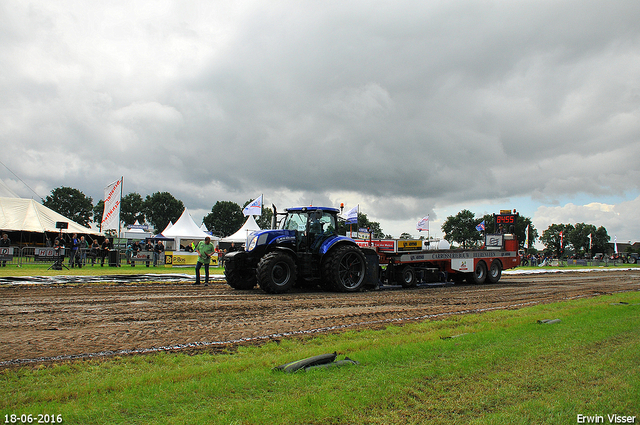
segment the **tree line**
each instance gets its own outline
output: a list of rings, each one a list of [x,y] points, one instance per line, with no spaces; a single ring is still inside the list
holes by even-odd
[[[528,253],[538,253],[533,246],[537,239],[545,246],[544,253],[548,255],[563,256],[591,257],[596,253],[607,253],[610,238],[605,227],[582,223],[572,224],[552,224],[539,236],[538,231],[532,223],[530,217],[518,216],[513,230],[522,248]],[[451,243],[456,243],[464,248],[479,246],[483,243],[483,232],[477,229],[478,224],[485,222],[485,233],[496,233],[493,215],[489,214],[479,217],[475,217],[472,211],[463,210],[456,215],[447,217],[442,226],[444,238]],[[527,227],[528,229],[528,246],[525,246]]]
[[[120,211],[121,224],[125,226],[134,224],[136,221],[150,224],[158,233],[165,229],[169,222],[175,223],[184,211],[184,204],[168,192],[156,192],[143,198],[138,192],[124,194],[121,200]],[[77,189],[63,186],[52,190],[50,195],[43,200],[43,205],[86,227],[93,223],[100,227],[104,209],[104,201],[100,200],[94,204],[93,199]],[[251,202],[251,198],[241,206],[233,201],[217,201],[212,207],[211,211],[203,218],[203,222],[209,231],[220,237],[225,237],[234,233],[243,225],[246,218],[242,212],[243,208]],[[370,221],[364,213],[358,213],[358,227],[369,228],[375,238],[390,237],[384,234],[379,223]],[[263,208],[262,215],[256,218],[257,225],[264,230],[270,228],[273,212],[271,208]],[[348,225],[342,224],[339,230],[343,233],[348,230]]]

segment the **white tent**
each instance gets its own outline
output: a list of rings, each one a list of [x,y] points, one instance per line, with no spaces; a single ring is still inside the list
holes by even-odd
[[[181,216],[171,228],[165,229],[162,233],[163,236],[167,238],[174,238],[176,242],[176,246],[179,247],[181,239],[192,240],[203,240],[207,237],[210,237],[212,241],[220,239],[203,232],[198,225],[196,225],[186,207]]]
[[[48,208],[32,199],[0,197],[0,228],[4,231],[15,231],[36,232],[40,233],[47,232],[54,232],[58,233],[60,229],[56,228],[56,222],[64,222],[68,223],[68,228],[62,232],[72,234],[74,233],[103,236],[100,232],[83,226]]]
[[[152,233],[144,230],[139,226],[141,226],[138,220],[136,220],[132,228],[129,228],[123,232],[122,231],[121,237],[128,239],[142,240],[153,237]]]
[[[225,238],[221,239],[222,242],[227,242],[246,243],[248,235],[255,231],[258,231],[262,230],[257,224],[253,216],[249,216],[247,220],[239,230],[233,234]]]

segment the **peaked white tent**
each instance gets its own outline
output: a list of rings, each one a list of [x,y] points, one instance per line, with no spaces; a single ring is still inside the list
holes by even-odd
[[[44,232],[53,232],[58,233],[60,229],[56,228],[56,222],[67,222],[69,227],[62,232],[72,234],[74,233],[92,235],[103,236],[101,232],[83,226],[48,208],[32,199],[0,197],[0,228],[4,231],[19,231],[43,233]]]
[[[238,231],[231,235],[225,238],[221,239],[221,242],[227,242],[246,243],[248,235],[255,231],[259,231],[262,230],[257,224],[253,216],[250,215],[246,221],[243,225]]]
[[[169,228],[169,225],[162,233],[162,235],[167,238],[174,238],[176,242],[176,246],[179,247],[181,239],[192,240],[203,240],[207,237],[210,237],[212,241],[220,239],[203,232],[197,225],[192,218],[186,207],[182,214],[175,224]]]

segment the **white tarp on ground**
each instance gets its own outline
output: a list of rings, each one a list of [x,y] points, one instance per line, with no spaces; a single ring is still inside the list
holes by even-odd
[[[243,225],[238,231],[231,235],[225,238],[221,239],[221,242],[227,242],[246,243],[247,237],[251,232],[263,230],[257,225],[254,216],[250,216]]]
[[[213,240],[218,240],[219,238],[210,235],[201,230],[199,226],[195,223],[187,209],[185,208],[180,218],[169,229],[169,225],[162,233],[162,235],[167,238],[174,238],[176,242],[176,247],[179,247],[181,239],[190,240],[203,240],[207,237],[209,237]]]
[[[74,234],[72,233],[95,235],[102,235],[102,233],[83,226],[46,207],[32,199],[0,197],[0,228],[4,231],[17,231],[36,232],[40,233],[47,232],[60,232],[56,227],[56,222],[64,222],[68,223],[68,229],[62,231],[65,233]]]

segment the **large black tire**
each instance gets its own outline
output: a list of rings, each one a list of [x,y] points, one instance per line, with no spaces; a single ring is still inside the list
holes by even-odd
[[[487,267],[485,261],[479,261],[475,267],[474,272],[467,274],[467,282],[474,284],[483,284],[487,277]]]
[[[491,265],[488,272],[487,279],[490,283],[494,284],[498,282],[501,278],[502,266],[501,262],[499,260],[495,259],[491,264]]]
[[[246,290],[253,289],[257,282],[255,270],[251,268],[247,269],[237,270],[231,271],[225,270],[225,275],[227,283],[233,288],[237,290]]]
[[[358,247],[350,245],[345,245],[335,249],[328,253],[322,264],[322,276],[326,286],[338,292],[355,292],[360,290],[365,282],[366,268],[366,263],[364,255]]]
[[[260,261],[257,268],[258,283],[262,290],[268,293],[283,293],[289,291],[294,285],[296,281],[297,275],[296,265],[294,259],[289,255],[281,251],[274,251],[265,255]]]
[[[406,265],[397,272],[395,277],[396,283],[401,285],[406,288],[412,287],[416,286],[417,277],[416,276],[416,271],[411,265]]]

